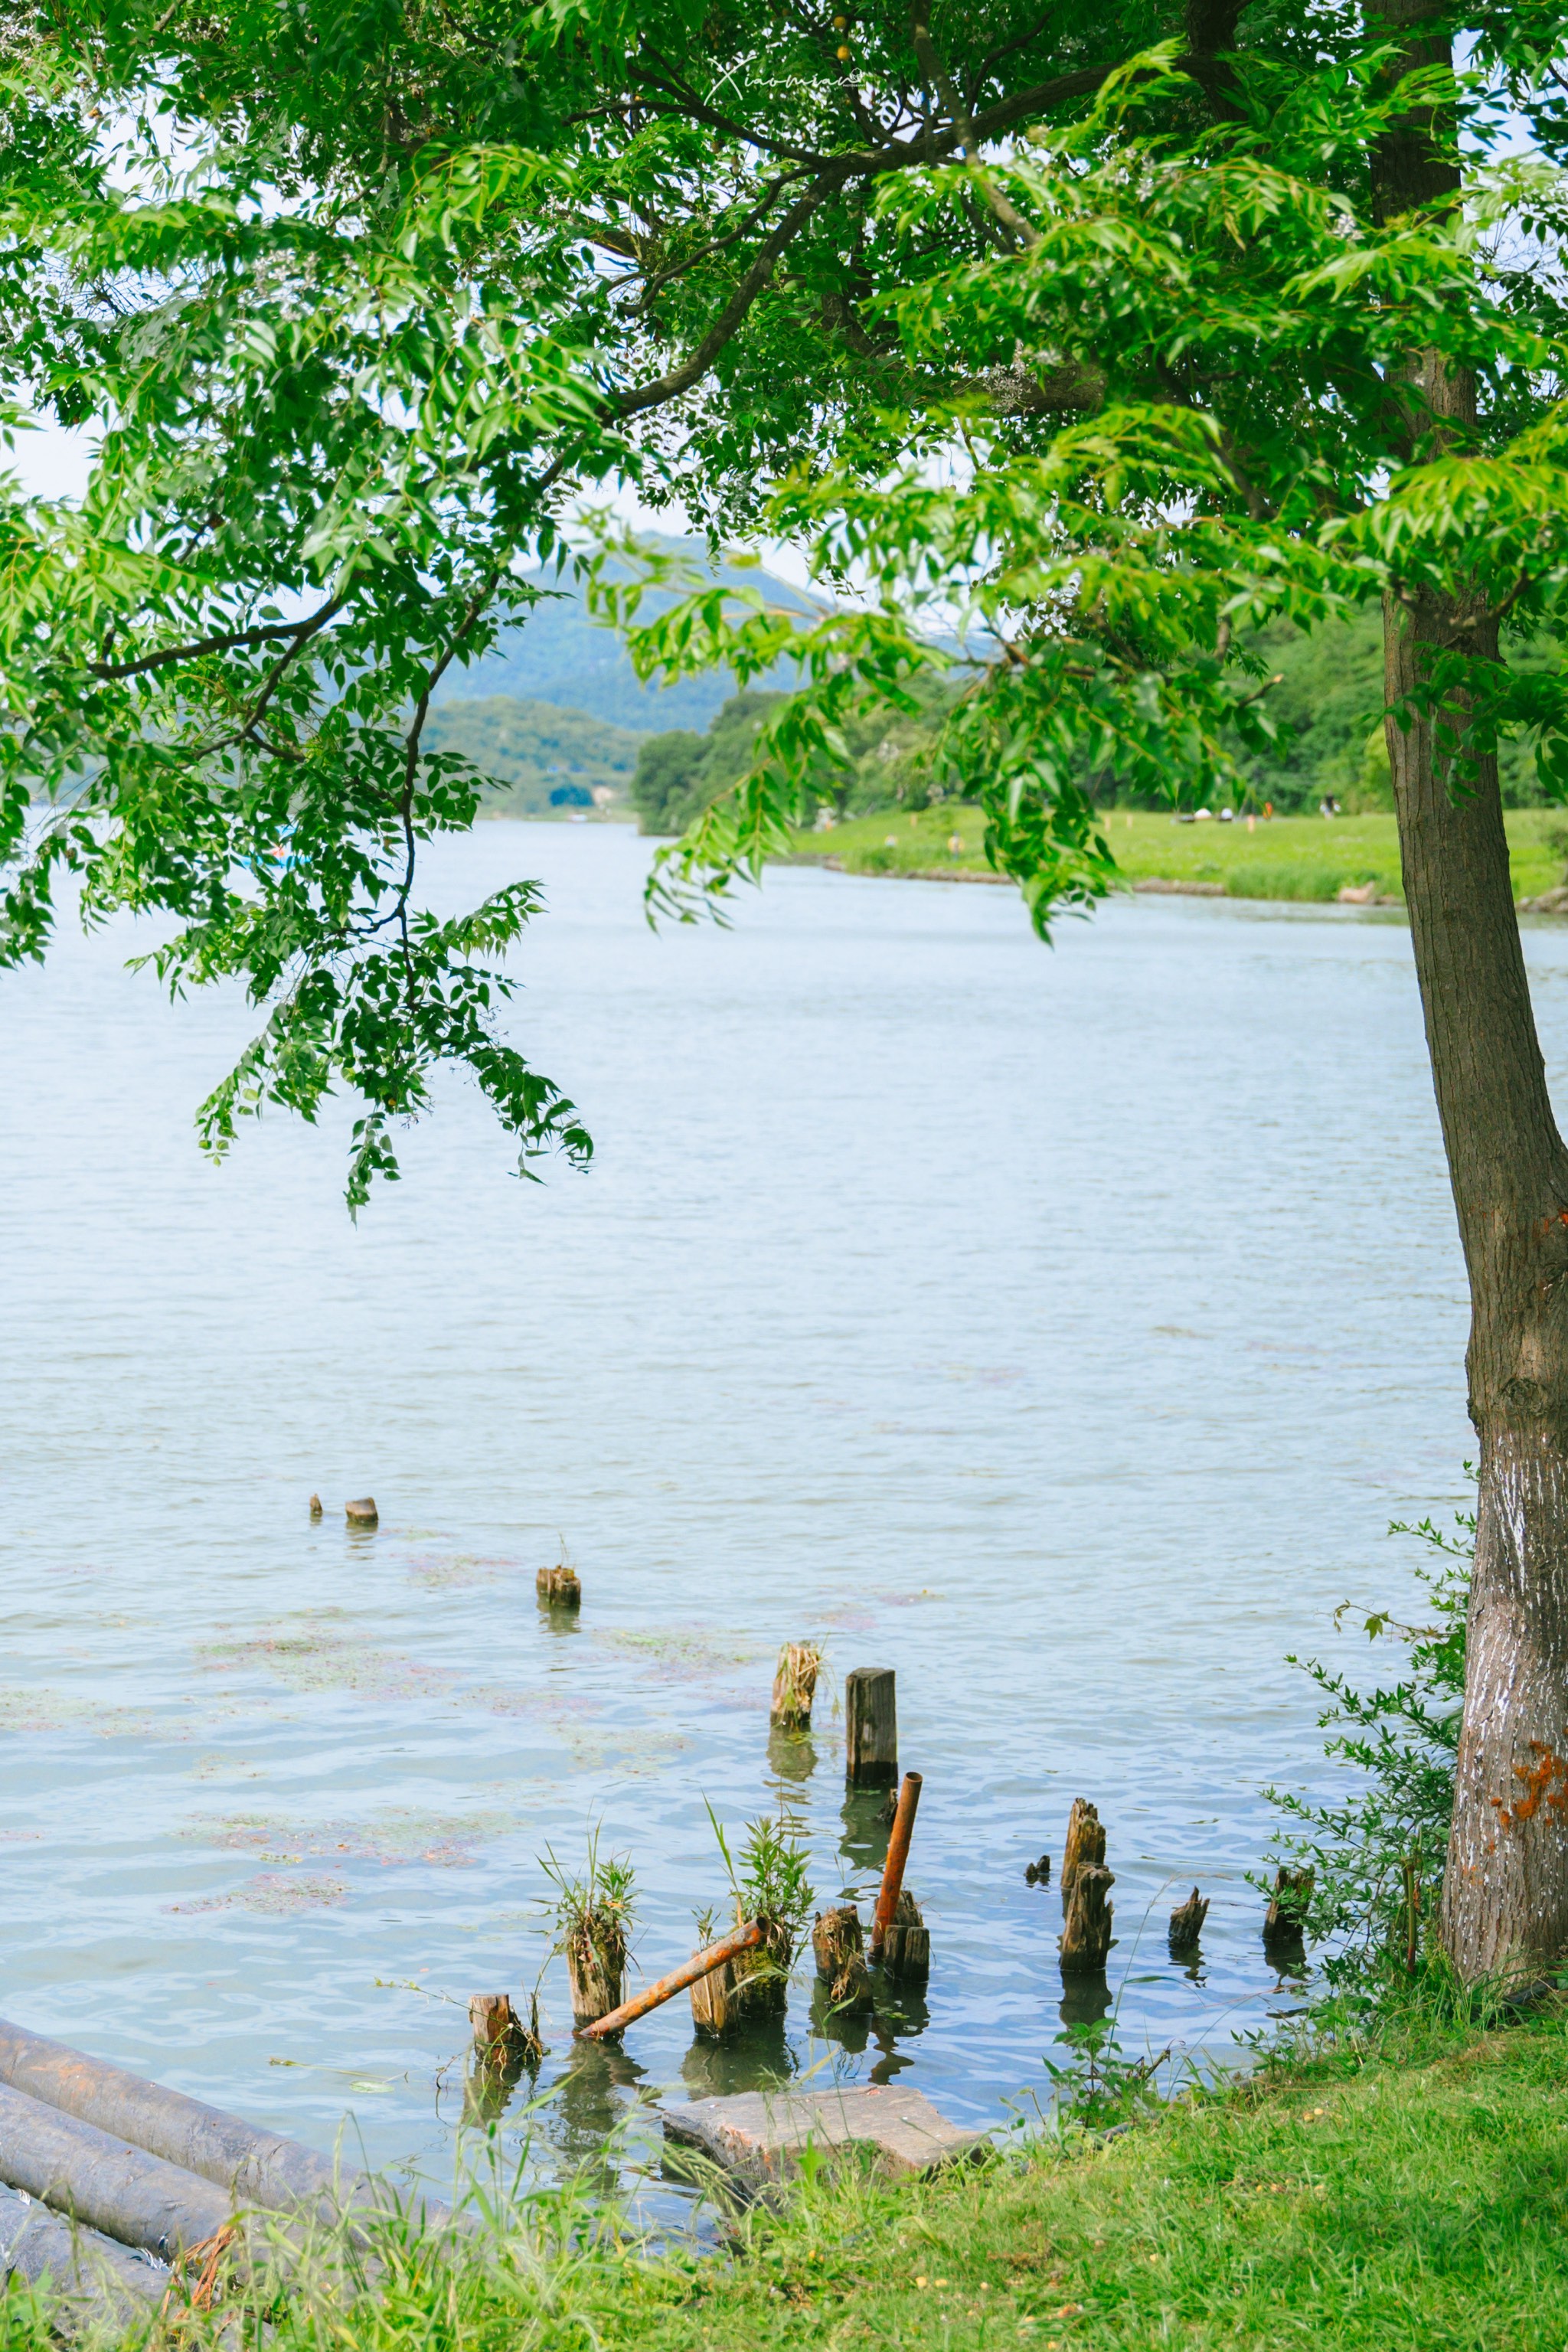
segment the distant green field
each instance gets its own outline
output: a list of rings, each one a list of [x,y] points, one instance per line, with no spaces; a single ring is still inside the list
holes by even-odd
[[[1395,824],[1393,814],[1260,818],[1249,833],[1245,822],[1179,824],[1165,814],[1115,811],[1104,816],[1105,836],[1129,884],[1150,880],[1207,885],[1228,897],[1333,903],[1342,891],[1374,885],[1379,899],[1403,900]],[[853,819],[825,834],[798,835],[797,856],[857,874],[982,876],[990,873],[981,847],[984,820],[974,808],[942,804],[914,814],[900,812]],[[1563,882],[1568,866],[1568,823],[1561,810],[1530,809],[1507,813],[1515,898],[1534,897]]]

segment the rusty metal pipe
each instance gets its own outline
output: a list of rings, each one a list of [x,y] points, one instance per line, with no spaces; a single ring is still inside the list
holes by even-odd
[[[910,1771],[904,1776],[898,1800],[872,1929],[871,1950],[873,1957],[881,1950],[888,1927],[892,1924],[898,1906],[917,1808],[922,1785],[922,1775]]]
[[[599,2040],[619,2030],[658,2007],[732,1958],[762,1944],[764,1931],[760,1922],[752,1921],[694,1956],[691,1959],[644,1989],[641,1993],[576,2032],[574,2040]]]

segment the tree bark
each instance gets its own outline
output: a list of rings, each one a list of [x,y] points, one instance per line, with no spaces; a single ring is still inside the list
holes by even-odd
[[[1411,930],[1435,1087],[1469,1285],[1468,1406],[1480,1442],[1479,1508],[1456,1794],[1440,1920],[1441,1940],[1463,1978],[1535,1979],[1568,1948],[1568,1160],[1548,1094],[1515,913],[1495,755],[1455,756],[1468,717],[1462,689],[1450,692],[1441,711],[1421,707],[1435,656],[1447,650],[1498,660],[1498,621],[1459,581],[1447,593],[1394,582],[1384,606],[1386,727]],[[1373,161],[1373,205],[1380,219],[1452,203],[1460,181],[1447,124],[1423,111],[1396,122]],[[1406,456],[1413,459],[1474,446],[1476,384],[1429,352],[1412,354],[1399,396],[1407,417]],[[1402,44],[1401,71],[1450,58],[1431,0],[1384,0],[1378,13]]]

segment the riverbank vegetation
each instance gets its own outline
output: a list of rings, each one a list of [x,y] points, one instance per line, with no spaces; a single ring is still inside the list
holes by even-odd
[[[1123,2352],[1172,2342],[1227,2352],[1317,2339],[1347,2352],[1490,2352],[1498,2345],[1557,2347],[1568,2336],[1568,2273],[1560,2258],[1566,2206],[1561,2155],[1568,2044],[1562,2005],[1543,2003],[1503,2024],[1496,2011],[1458,2021],[1416,2001],[1370,2033],[1310,2032],[1243,2084],[1191,2092],[1120,2132],[1024,2130],[984,2164],[904,2184],[816,2173],[777,2205],[727,2215],[718,2249],[646,2242],[623,2213],[592,2203],[582,2187],[475,2196],[473,2233],[455,2242],[405,2222],[381,2230],[368,2253],[325,2245],[266,2313],[277,2352],[318,2352],[324,2343],[390,2352],[577,2352],[595,2345],[652,2352],[725,2352],[864,2345]],[[49,2300],[14,2284],[0,2305],[3,2352],[47,2352]],[[233,2324],[243,2294],[208,2312],[181,2313],[153,2334],[191,2346],[252,2339]]]
[[[1170,813],[1116,810],[1102,813],[1100,821],[1121,877],[1130,886],[1161,880],[1237,898],[1334,902],[1344,891],[1372,892],[1365,904],[1404,901],[1396,822],[1392,814],[1256,817],[1250,831],[1245,820],[1178,823]],[[928,875],[975,880],[998,879],[984,855],[985,815],[972,805],[949,803],[856,816],[825,830],[798,829],[792,837],[791,857],[862,875]],[[1523,809],[1506,813],[1510,877],[1515,900],[1531,900],[1562,886],[1568,873],[1568,822],[1558,810]]]

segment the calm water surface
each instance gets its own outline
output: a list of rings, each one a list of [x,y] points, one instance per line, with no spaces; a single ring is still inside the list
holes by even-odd
[[[763,2066],[917,2082],[955,2116],[999,2122],[1060,2031],[1059,1900],[1023,1878],[1081,1792],[1109,1822],[1123,2042],[1221,2046],[1283,2005],[1244,1875],[1267,1843],[1266,1780],[1324,1784],[1311,1694],[1284,1653],[1355,1654],[1329,1622],[1338,1601],[1405,1600],[1408,1569],[1384,1525],[1463,1497],[1462,1281],[1403,928],[1192,901],[1117,905],[1041,950],[1008,891],[781,873],[731,933],[647,933],[637,893],[647,847],[619,830],[492,824],[436,861],[434,887],[455,905],[522,874],[544,877],[552,909],[521,955],[514,1033],[583,1106],[600,1147],[592,1174],[520,1185],[481,1103],[455,1083],[356,1231],[340,1204],[345,1114],[315,1131],[269,1117],[218,1173],[198,1159],[189,1114],[248,1032],[244,1006],[217,997],[174,1009],[122,967],[128,936],[68,937],[48,973],[5,979],[5,1645],[0,1660],[0,2004],[6,2014],[330,2147],[342,2125],[373,2159],[450,2177],[470,1992],[544,1983],[548,2143],[576,2156],[639,2094],[742,2086]],[[624,2056],[572,2062],[564,1980],[541,1917],[543,1851],[577,1859],[591,1823],[638,1869],[645,1970],[674,1965],[723,1885],[704,1800],[734,1829],[787,1794],[808,1824],[818,1890],[872,1885],[876,1825],[845,1813],[837,1684],[858,1664],[897,1667],[903,1762],[926,1777],[910,1877],[934,1936],[929,1994],[881,2018],[859,2052],[815,2031],[804,1983],[775,2045],[719,2056],[694,2045],[684,2000],[632,2030]],[[816,1743],[769,1743],[766,1706],[776,1644],[812,1634],[830,1660]],[[1529,943],[1551,1066],[1568,1061],[1568,941],[1539,929]],[[1195,1881],[1214,1900],[1199,1969],[1166,1959],[1163,1917]],[[584,1580],[577,1625],[541,1618],[531,1580],[564,1543]],[[378,1497],[379,1533],[346,1532],[344,1497]]]

